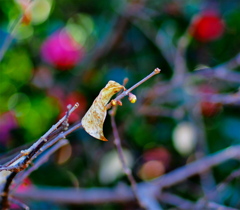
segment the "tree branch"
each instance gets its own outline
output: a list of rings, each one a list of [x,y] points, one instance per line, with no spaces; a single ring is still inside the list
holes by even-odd
[[[238,145],[236,146],[232,146],[228,148],[222,150],[218,152],[208,156],[202,158],[177,169],[170,172],[154,180],[149,182],[149,184],[157,185],[161,188],[165,188],[170,187],[179,183],[194,175],[201,174],[215,166],[230,159],[239,159],[240,157],[240,146]]]

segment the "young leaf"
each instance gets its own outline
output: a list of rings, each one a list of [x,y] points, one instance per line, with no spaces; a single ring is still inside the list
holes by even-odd
[[[109,141],[104,137],[103,130],[103,126],[107,111],[106,106],[110,100],[112,96],[118,92],[122,89],[124,89],[124,86],[123,86],[118,83],[114,81],[109,81],[107,85],[103,88],[97,97],[94,101],[92,105],[82,119],[82,125],[86,132],[95,138],[96,138],[103,141]]]

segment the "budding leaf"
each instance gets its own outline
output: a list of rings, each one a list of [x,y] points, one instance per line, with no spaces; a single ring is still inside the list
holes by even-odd
[[[103,130],[103,126],[105,119],[107,111],[106,106],[110,100],[112,96],[118,92],[122,89],[124,89],[124,86],[123,86],[118,83],[114,81],[109,81],[107,85],[103,88],[97,97],[94,101],[92,105],[82,119],[82,125],[86,132],[95,138],[96,138],[103,141],[109,141],[104,137]]]

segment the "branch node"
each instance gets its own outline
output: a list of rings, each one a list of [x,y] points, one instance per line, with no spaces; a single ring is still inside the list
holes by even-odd
[[[21,150],[20,152],[23,156],[27,156],[29,154],[29,150]]]

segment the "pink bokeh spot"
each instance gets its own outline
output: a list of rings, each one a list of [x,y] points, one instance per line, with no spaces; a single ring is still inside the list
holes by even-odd
[[[11,112],[7,112],[0,116],[0,143],[4,145],[6,145],[11,138],[11,130],[17,128],[18,126],[17,121],[13,113]]]
[[[81,61],[84,55],[84,51],[82,46],[74,40],[72,36],[66,31],[65,30],[61,30],[54,33],[44,42],[41,48],[41,53],[43,60],[57,68],[61,70],[67,70],[72,68],[78,63]]]

